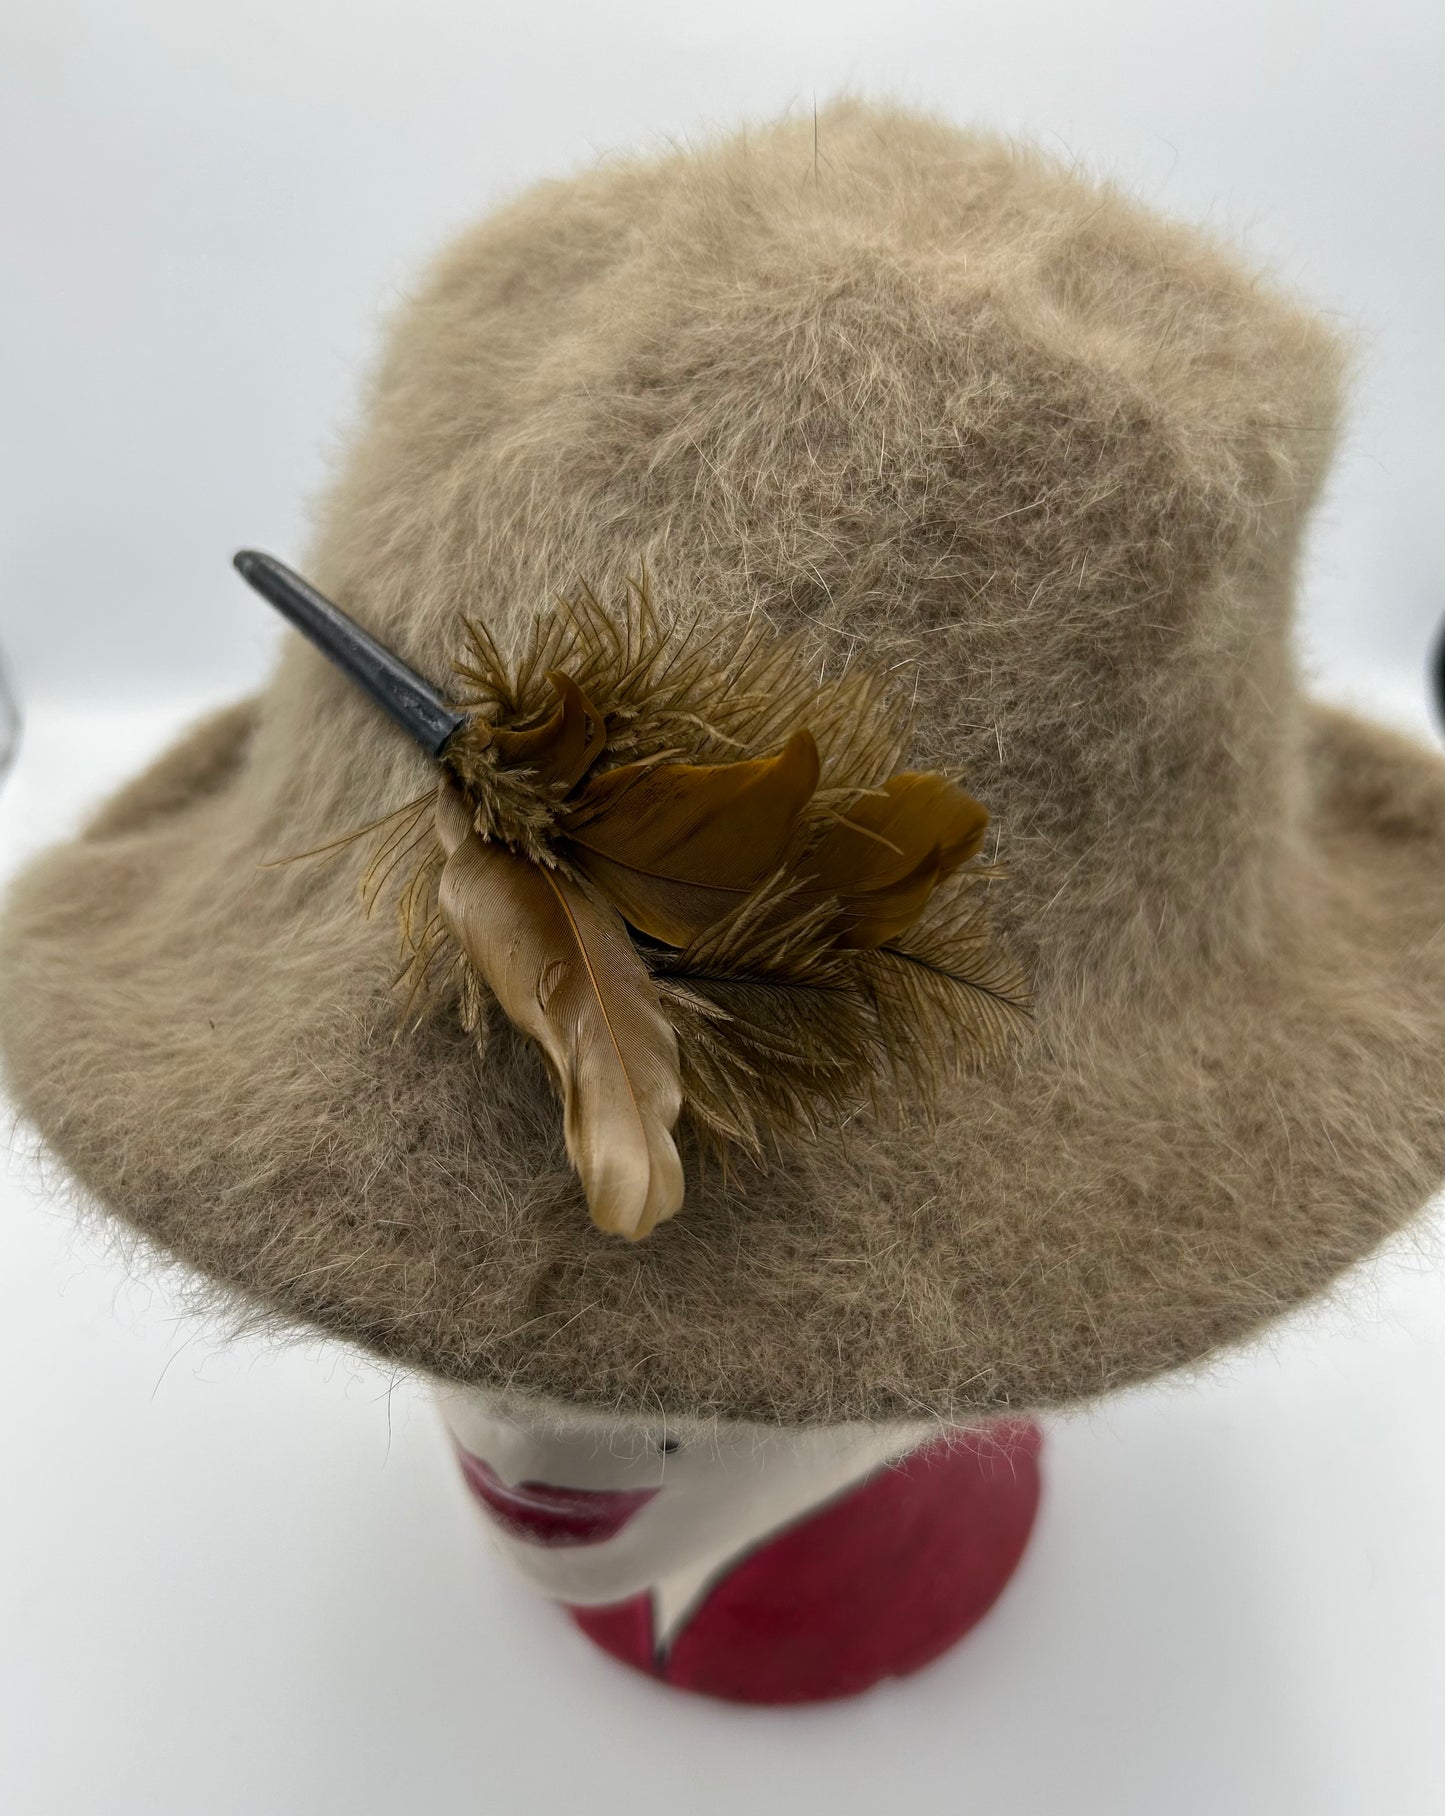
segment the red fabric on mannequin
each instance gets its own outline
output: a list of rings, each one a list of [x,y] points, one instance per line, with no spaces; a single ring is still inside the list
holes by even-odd
[[[651,1597],[647,1593],[607,1607],[571,1607],[567,1611],[589,1639],[616,1658],[678,1687],[720,1698],[778,1706],[855,1695],[887,1677],[915,1672],[952,1646],[982,1618],[1012,1575],[1026,1546],[1039,1502],[1041,1432],[1029,1422],[1000,1421],[978,1434],[961,1434],[918,1449],[747,1553],[711,1585],[664,1655],[655,1648]]]

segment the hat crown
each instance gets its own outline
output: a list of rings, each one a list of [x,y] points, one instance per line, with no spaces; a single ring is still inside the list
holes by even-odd
[[[362,433],[325,515],[312,569],[320,585],[439,680],[460,650],[460,615],[480,616],[502,640],[582,579],[605,597],[646,566],[661,611],[725,621],[755,613],[816,638],[820,660],[885,662],[916,689],[918,763],[959,769],[992,812],[1012,879],[999,919],[1040,961],[1046,983],[1068,979],[1087,996],[1263,937],[1293,837],[1296,722],[1289,625],[1299,538],[1333,444],[1340,356],[1328,334],[1201,239],[1035,155],[916,119],[845,107],[823,116],[815,181],[811,122],[651,164],[619,164],[530,193],[458,244],[398,321]],[[305,677],[293,711],[364,715],[369,710],[298,651]]]

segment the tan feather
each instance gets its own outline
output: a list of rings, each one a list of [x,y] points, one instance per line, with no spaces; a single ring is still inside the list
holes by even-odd
[[[572,677],[555,669],[546,676],[559,701],[553,714],[539,726],[521,730],[499,727],[487,728],[490,744],[507,763],[525,766],[536,772],[539,779],[568,792],[580,782],[605,749],[607,739],[604,719]]]
[[[740,904],[778,864],[819,784],[819,755],[810,731],[797,731],[775,756],[718,765],[644,763],[611,770],[593,780],[559,820],[566,855],[599,887],[632,925],[651,937],[681,947]]]
[[[800,878],[808,890],[837,897],[844,917],[839,935],[841,943],[860,948],[882,946],[898,938],[919,919],[936,885],[979,851],[988,822],[988,811],[955,783],[937,772],[905,772],[860,795],[814,848],[800,867]]]
[[[638,1240],[681,1206],[684,1176],[673,1133],[683,1103],[676,1038],[644,964],[618,915],[579,884],[475,835],[467,801],[453,784],[444,781],[437,796],[437,833],[447,855],[439,884],[439,910],[464,954],[512,1022],[536,1041],[548,1060],[562,1098],[567,1151],[584,1187],[593,1219],[604,1230]]]

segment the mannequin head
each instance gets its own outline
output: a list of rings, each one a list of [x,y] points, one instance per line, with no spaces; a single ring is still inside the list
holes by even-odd
[[[503,1551],[521,1574],[546,1596],[576,1605],[611,1604],[746,1547],[936,1434],[932,1426],[855,1424],[784,1430],[736,1422],[674,1427],[661,1416],[651,1421],[587,1414],[534,1401],[504,1400],[470,1389],[441,1387],[436,1398],[460,1453],[464,1471]]]

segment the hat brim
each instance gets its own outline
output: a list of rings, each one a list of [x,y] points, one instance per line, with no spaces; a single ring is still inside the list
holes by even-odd
[[[111,802],[83,837],[42,857],[15,885],[0,938],[5,1056],[13,1095],[86,1196],[253,1307],[452,1380],[617,1411],[788,1422],[968,1417],[1072,1403],[1209,1356],[1316,1293],[1410,1218],[1439,1182],[1442,1113],[1442,768],[1434,754],[1342,712],[1309,708],[1309,798],[1269,936],[1233,965],[1174,977],[1166,994],[1103,1004],[1065,1052],[1049,1040],[1049,995],[1040,1002],[1040,1036],[1002,1069],[961,1079],[932,1127],[857,1119],[843,1132],[795,1148],[766,1171],[690,1164],[682,1214],[635,1248],[593,1230],[564,1155],[556,1106],[535,1051],[501,1026],[482,1055],[445,1010],[400,1039],[386,964],[357,961],[313,902],[315,865],[259,871],[232,814],[257,707],[245,703],[203,724]],[[286,895],[285,935],[276,936],[275,891]]]

